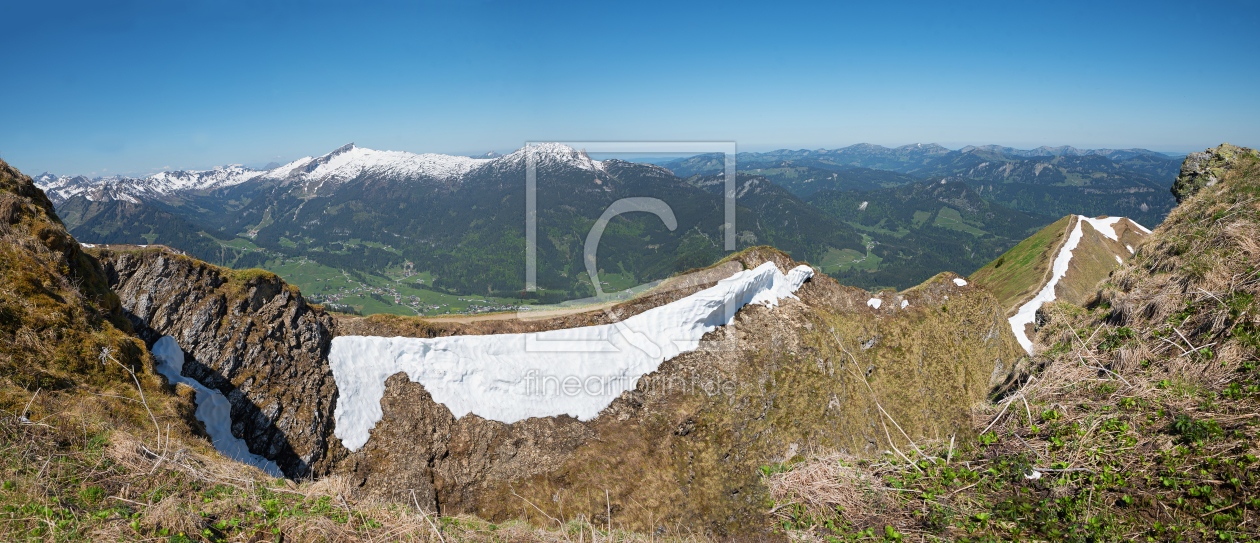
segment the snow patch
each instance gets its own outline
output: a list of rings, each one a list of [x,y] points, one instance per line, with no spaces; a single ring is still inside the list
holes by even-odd
[[[1032,343],[1025,330],[1026,325],[1034,321],[1036,312],[1044,303],[1056,300],[1055,286],[1065,276],[1072,258],[1072,252],[1078,245],[1083,235],[1082,224],[1088,222],[1098,231],[1109,238],[1119,240],[1111,226],[1123,217],[1103,219],[1093,219],[1077,215],[1077,222],[1065,243],[1053,262],[1051,279],[1031,300],[1020,307],[1015,315],[1008,319],[1016,338],[1024,349],[1031,353]]]
[[[955,284],[960,287],[965,286],[969,283],[965,280],[961,278],[954,278],[953,280],[954,284]]]
[[[1131,219],[1128,220],[1134,226],[1141,231],[1146,234],[1151,234],[1151,230],[1148,229],[1142,225]]]
[[[335,411],[335,434],[351,452],[363,446],[382,415],[381,404],[387,377],[404,371],[412,381],[422,384],[436,402],[444,405],[457,417],[473,415],[510,424],[527,418],[569,415],[581,420],[592,420],[621,393],[635,388],[640,378],[679,354],[697,349],[703,335],[733,321],[736,310],[751,302],[773,307],[783,298],[797,298],[793,293],[815,272],[808,266],[798,266],[785,275],[771,262],[750,270],[742,271],[703,291],[612,324],[535,333],[425,338],[346,336],[333,338],[328,359],[340,394]]]
[[[882,304],[882,300],[879,298],[872,298],[868,300],[867,305],[875,309],[879,309]]]
[[[1118,236],[1114,229],[1114,225],[1119,221],[1124,219],[1124,217],[1112,217],[1101,219],[1091,218],[1079,216],[1080,221],[1087,222],[1096,230],[1108,238],[1114,241],[1119,241]]]
[[[195,413],[196,418],[203,422],[215,448],[224,455],[241,462],[256,466],[275,478],[284,476],[276,463],[250,452],[244,440],[234,437],[231,432],[232,421],[230,417],[231,405],[225,396],[217,390],[210,389],[193,379],[183,376],[184,353],[172,336],[164,336],[153,345],[152,352],[159,362],[156,369],[172,383],[183,383],[193,388],[196,392],[195,401],[197,406]]]
[[[1126,247],[1131,254],[1132,254],[1135,252],[1131,245],[1126,245]]]
[[[859,211],[865,211],[868,206],[869,202],[868,201],[864,201],[860,204],[859,209]]]
[[[900,304],[900,308],[903,309],[907,308],[909,304],[908,300],[902,300]]]
[[[1118,264],[1123,264],[1123,259],[1118,255],[1114,255],[1116,260],[1117,260]]]

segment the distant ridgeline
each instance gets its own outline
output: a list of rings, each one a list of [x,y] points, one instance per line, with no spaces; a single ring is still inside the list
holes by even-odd
[[[581,257],[587,231],[612,202],[624,197],[651,196],[669,203],[679,223],[673,232],[652,214],[632,213],[612,219],[600,242],[598,264],[602,291],[615,292],[713,262],[725,255],[722,160],[705,154],[654,165],[591,159],[583,152],[556,143],[534,148],[538,158],[538,292],[525,293],[525,152],[475,158],[362,149],[351,144],[319,157],[309,157],[263,171],[233,165],[208,171],[166,172],[143,178],[95,178],[42,175],[34,179],[53,201],[73,235],[88,243],[168,245],[212,263],[238,268],[260,267],[278,273],[316,301],[364,313],[434,314],[512,309],[521,303],[550,303],[594,295]],[[1179,165],[1174,158],[1144,150],[1009,149],[989,146],[952,151],[936,145],[913,145],[892,149],[866,144],[831,150],[738,154],[737,249],[769,243],[849,285],[908,288],[946,269],[968,275],[1040,228],[1069,213],[1124,215],[1144,224],[1157,224],[1175,202],[1166,190]]]
[[[965,147],[955,152],[934,144],[915,144],[894,148],[862,143],[837,150],[782,150],[763,153],[741,153],[736,156],[738,170],[758,173],[804,198],[824,189],[864,191],[903,185],[916,181],[962,181],[973,187],[983,198],[1025,212],[1058,217],[1069,214],[1126,216],[1143,224],[1159,224],[1176,203],[1167,190],[1178,173],[1182,158],[1143,149],[1111,149],[1081,150],[1066,146],[1021,150],[999,146]],[[720,159],[712,154],[660,163],[680,176],[717,173],[722,167]]]

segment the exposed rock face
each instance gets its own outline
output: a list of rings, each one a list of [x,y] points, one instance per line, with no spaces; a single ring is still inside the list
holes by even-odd
[[[1235,146],[1225,143],[1217,147],[1208,149],[1203,152],[1190,153],[1183,162],[1180,172],[1171,189],[1179,204],[1205,186],[1213,186],[1223,178],[1226,171],[1232,168],[1239,157],[1246,155],[1260,158],[1260,153],[1253,149]]]
[[[901,293],[881,292],[881,310],[870,308],[868,291],[840,286],[828,277],[815,277],[796,292],[802,300],[786,300],[776,309],[748,305],[738,313],[735,324],[710,333],[701,349],[669,360],[590,421],[556,417],[505,424],[470,415],[458,419],[403,373],[387,379],[382,418],[364,447],[339,459],[333,472],[344,473],[368,492],[387,498],[414,500],[447,514],[468,512],[492,519],[539,515],[539,509],[556,518],[583,514],[599,523],[608,522],[646,532],[679,525],[719,536],[764,531],[767,496],[757,468],[788,460],[811,449],[844,449],[856,454],[877,455],[889,448],[889,437],[902,449],[906,442],[879,412],[876,401],[914,438],[944,438],[970,429],[970,406],[1003,381],[1023,354],[995,298],[983,289],[956,285],[954,274],[943,274],[922,285]],[[337,321],[337,331],[422,337],[448,334],[454,327],[408,326],[410,319],[350,318]],[[741,267],[723,271],[722,275],[771,260],[784,272],[796,264],[778,250],[756,249],[741,256]],[[552,328],[557,322],[515,323],[488,321],[460,329],[456,333],[484,333],[483,326],[510,331]],[[621,318],[682,296],[665,293],[657,302],[618,307]],[[559,320],[593,325],[599,318],[588,314]]]
[[[327,363],[331,318],[307,305],[298,292],[273,274],[256,270],[241,272],[223,269],[161,249],[99,252],[109,284],[119,296],[130,321],[149,347],[164,335],[173,336],[185,353],[184,374],[222,392],[232,404],[232,433],[249,444],[251,452],[275,461],[289,477],[304,477],[320,473],[319,462],[325,461],[333,426],[332,412],[338,395]]]

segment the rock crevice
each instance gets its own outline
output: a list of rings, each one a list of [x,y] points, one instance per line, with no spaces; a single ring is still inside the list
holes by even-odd
[[[224,394],[232,404],[232,434],[248,442],[251,452],[275,461],[287,476],[295,478],[315,476],[326,470],[336,392],[327,358],[333,320],[325,314],[307,305],[298,293],[273,274],[253,270],[241,272],[219,268],[158,248],[132,251],[101,250],[99,254],[111,289],[116,292],[133,327],[150,348],[161,336],[172,335],[185,353],[184,374]]]

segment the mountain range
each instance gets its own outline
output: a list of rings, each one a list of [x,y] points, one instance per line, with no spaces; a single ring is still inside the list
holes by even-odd
[[[261,171],[234,164],[210,170],[163,172],[140,178],[39,175],[35,177],[76,237],[90,243],[173,246],[212,263],[240,268],[263,267],[280,273],[317,300],[357,311],[433,314],[509,308],[522,303],[554,302],[594,295],[581,255],[587,231],[608,205],[621,198],[647,195],[667,201],[679,222],[675,231],[645,213],[624,215],[610,222],[601,242],[598,265],[602,290],[618,291],[713,261],[724,253],[721,160],[703,154],[657,165],[590,158],[585,152],[555,143],[534,146],[538,176],[538,292],[524,292],[524,223],[526,150],[485,158],[372,150],[348,144],[324,155],[306,157]],[[1127,214],[1139,222],[1158,223],[1173,203],[1156,178],[1169,173],[1173,159],[1147,150],[1079,150],[1067,147],[1021,151],[989,146],[953,151],[931,143],[891,148],[865,144],[837,149],[738,154],[737,248],[769,243],[851,285],[906,288],[946,268],[968,274],[1063,214]],[[852,215],[859,202],[868,202],[868,213]]]
[[[1022,150],[993,145],[968,146],[954,152],[936,144],[916,144],[890,148],[865,143],[835,150],[781,150],[764,153],[738,153],[735,166],[741,171],[761,173],[803,197],[823,189],[868,190],[897,186],[916,181],[959,181],[967,183],[988,200],[1029,213],[1057,216],[1079,213],[1090,215],[1125,215],[1141,223],[1158,224],[1176,203],[1166,190],[1178,173],[1181,159],[1146,149],[1078,149],[1068,146]],[[714,174],[723,166],[720,156],[706,154],[661,163],[680,176]]]

